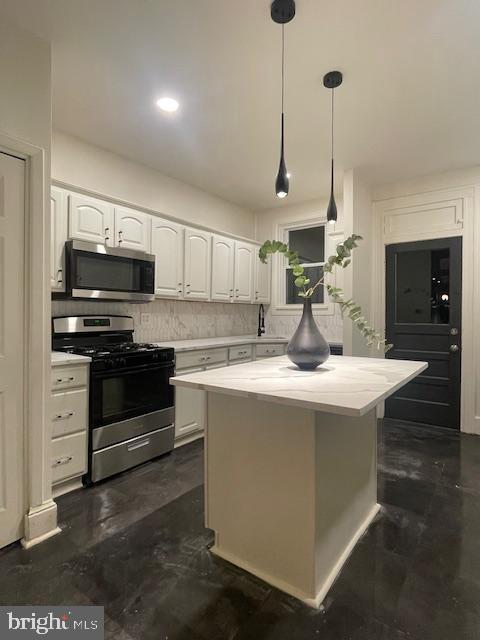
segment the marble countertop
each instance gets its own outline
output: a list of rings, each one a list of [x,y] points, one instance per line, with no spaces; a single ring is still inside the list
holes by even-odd
[[[242,336],[230,336],[210,338],[191,339],[160,342],[155,342],[158,346],[174,348],[176,352],[195,350],[209,348],[231,346],[243,344],[247,344],[266,343],[266,344],[281,343],[286,344],[289,340],[288,338],[276,336],[269,337],[268,335],[260,338],[253,335],[244,335]]]
[[[428,364],[424,362],[389,359],[362,358],[342,356],[331,356],[326,363],[314,371],[302,371],[296,368],[285,355],[268,359],[178,376],[171,379],[171,383],[177,386],[251,398],[326,412],[352,416],[363,415],[427,368]]]
[[[73,364],[80,364],[84,363],[87,364],[91,362],[91,358],[87,356],[72,354],[62,352],[53,351],[51,354],[51,366],[57,366]]]
[[[281,344],[288,344],[289,338],[278,336],[274,336],[264,335],[260,338],[255,335],[243,335],[241,336],[230,336],[209,338],[191,339],[160,342],[155,342],[158,346],[174,348],[176,352],[188,351],[209,348],[232,346],[244,344],[272,344],[276,343]],[[332,345],[341,345],[341,343],[331,342]]]

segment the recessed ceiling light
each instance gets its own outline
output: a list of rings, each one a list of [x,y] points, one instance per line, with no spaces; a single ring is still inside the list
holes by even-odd
[[[174,112],[178,110],[179,106],[178,101],[173,98],[169,97],[163,97],[158,99],[156,103],[159,108],[166,112]]]

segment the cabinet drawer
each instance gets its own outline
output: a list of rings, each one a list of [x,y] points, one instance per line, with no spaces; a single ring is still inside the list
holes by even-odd
[[[52,393],[51,400],[52,437],[57,437],[81,431],[85,431],[87,427],[87,388],[83,388],[64,392]]]
[[[64,389],[84,386],[86,388],[88,377],[88,367],[82,364],[82,365],[62,367],[53,367],[51,371],[51,387],[53,391],[60,389]]]
[[[176,369],[180,371],[183,369],[188,368],[221,363],[223,362],[227,365],[228,353],[227,348],[217,348],[215,349],[199,350],[180,353],[176,355]]]
[[[253,345],[242,345],[238,346],[229,348],[229,361],[241,360],[245,360],[252,359],[253,355]]]
[[[52,483],[54,484],[65,479],[84,474],[87,468],[87,434],[84,432],[73,435],[66,436],[52,440]]]
[[[285,344],[256,344],[256,354],[257,358],[263,358],[284,355],[285,351]]]

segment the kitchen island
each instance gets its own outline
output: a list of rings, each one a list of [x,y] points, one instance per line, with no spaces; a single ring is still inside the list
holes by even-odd
[[[215,543],[212,552],[313,606],[319,606],[352,549],[378,511],[376,455],[376,406],[428,366],[422,362],[333,356],[314,372],[300,371],[284,356],[180,376],[170,380],[173,385],[207,391],[205,457],[205,504],[206,526],[215,531]]]

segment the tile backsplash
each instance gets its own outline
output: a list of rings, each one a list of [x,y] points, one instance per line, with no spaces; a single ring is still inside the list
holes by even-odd
[[[138,342],[152,342],[211,337],[220,337],[232,335],[256,334],[258,305],[231,304],[166,300],[159,299],[147,304],[133,304],[126,302],[114,302],[58,300],[52,300],[52,316],[93,314],[106,315],[129,315],[133,317],[135,330],[134,339]]]

